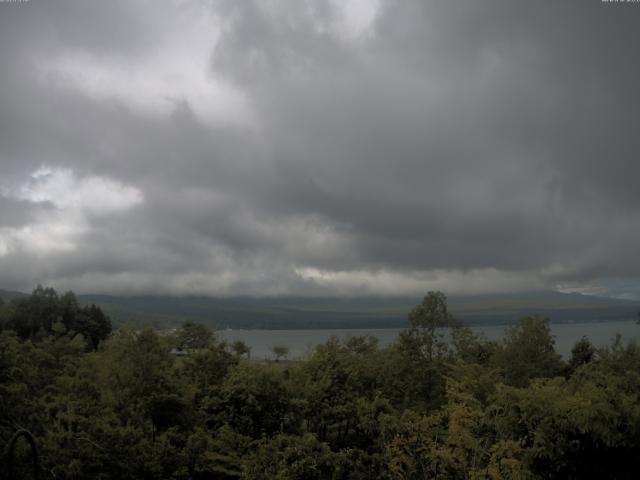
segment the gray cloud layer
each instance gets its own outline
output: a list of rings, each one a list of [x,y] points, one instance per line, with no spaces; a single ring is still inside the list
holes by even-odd
[[[640,137],[637,133],[640,75],[637,57],[639,5],[590,2],[439,1],[199,2],[104,2],[31,0],[27,3],[0,3],[0,286],[29,289],[36,281],[84,291],[232,294],[296,294],[413,293],[432,288],[472,292],[563,287],[582,288],[632,296],[640,274],[637,240],[640,236]]]

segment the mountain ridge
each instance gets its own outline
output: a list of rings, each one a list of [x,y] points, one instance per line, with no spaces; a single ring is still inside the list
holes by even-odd
[[[136,296],[80,295],[80,301],[99,304],[117,320],[136,323],[146,319],[162,324],[185,320],[195,320],[222,328],[302,329],[307,328],[367,328],[402,327],[406,325],[408,312],[421,301],[421,296],[389,297],[371,296],[361,297],[327,298],[291,296],[287,297],[246,297],[166,296],[146,295]],[[454,315],[469,324],[507,324],[527,315],[540,315],[550,317],[552,321],[560,323],[573,322],[636,319],[640,303],[628,300],[549,291],[480,295],[453,295],[449,297],[449,307]]]
[[[270,297],[209,297],[205,296],[137,295],[82,294],[77,296],[81,304],[96,303],[109,314],[116,325],[132,325],[150,324],[160,327],[174,326],[185,320],[197,321],[216,328],[278,329],[395,328],[406,326],[408,312],[421,301],[421,296],[306,297],[302,296]],[[509,324],[526,315],[539,315],[548,317],[555,323],[631,320],[637,319],[640,308],[640,301],[552,291],[534,291],[515,293],[454,295],[448,297],[449,307],[454,316],[471,325]],[[0,290],[0,297],[6,301],[28,294],[9,290]]]

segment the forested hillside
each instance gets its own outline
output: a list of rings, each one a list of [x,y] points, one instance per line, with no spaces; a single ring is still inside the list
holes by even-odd
[[[503,342],[490,342],[475,336],[450,314],[444,295],[430,292],[409,314],[407,325],[396,344],[381,349],[374,338],[330,339],[301,361],[264,362],[251,360],[245,345],[221,343],[206,327],[189,322],[169,336],[150,329],[108,331],[109,321],[97,307],[77,307],[72,294],[59,295],[50,289],[38,289],[29,297],[15,299],[1,307],[0,360],[0,449],[18,429],[32,431],[40,452],[40,479],[419,479],[636,478],[640,447],[640,347],[619,340],[606,349],[596,350],[586,338],[576,344],[567,363],[555,351],[547,319],[527,316],[508,328]],[[27,448],[20,448],[16,458],[17,478],[29,478]],[[439,327],[449,328],[453,341],[445,343]]]

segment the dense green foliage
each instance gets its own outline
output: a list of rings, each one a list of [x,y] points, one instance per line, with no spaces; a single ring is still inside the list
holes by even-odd
[[[51,290],[38,288],[30,298],[0,306],[3,330],[0,334],[0,449],[18,427],[33,431],[41,451],[42,478],[71,479],[439,479],[634,478],[640,450],[640,348],[634,343],[624,344],[618,339],[610,348],[595,350],[586,338],[577,343],[567,363],[556,353],[546,318],[526,317],[508,329],[503,342],[490,342],[476,336],[451,317],[443,294],[431,293],[409,314],[409,324],[396,343],[382,349],[372,337],[332,338],[301,361],[252,362],[246,345],[227,345],[199,325],[188,322],[171,334],[121,328],[108,337],[94,333],[100,315],[76,304],[71,293],[59,297]]]
[[[7,330],[13,331],[19,339],[36,341],[49,336],[63,336],[70,338],[80,335],[85,339],[93,350],[98,349],[98,344],[110,334],[112,329],[109,317],[95,304],[80,306],[74,292],[68,292],[60,296],[54,289],[38,286],[30,296],[16,297],[6,304],[0,301],[0,331]]]

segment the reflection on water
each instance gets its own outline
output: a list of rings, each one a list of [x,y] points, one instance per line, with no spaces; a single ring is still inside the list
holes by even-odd
[[[242,340],[252,348],[252,358],[274,358],[271,347],[275,345],[283,345],[289,347],[290,351],[289,358],[299,358],[310,352],[315,345],[322,343],[334,335],[342,339],[351,336],[370,335],[378,338],[382,347],[395,341],[401,329],[357,329],[295,330],[224,330],[217,332],[220,337],[228,341]],[[575,342],[584,336],[597,346],[608,346],[619,332],[624,341],[640,338],[640,326],[632,321],[618,321],[616,322],[557,324],[550,325],[556,340],[556,350],[564,356],[568,356]],[[472,326],[474,333],[483,333],[487,339],[496,340],[502,338],[506,327],[502,325]]]

